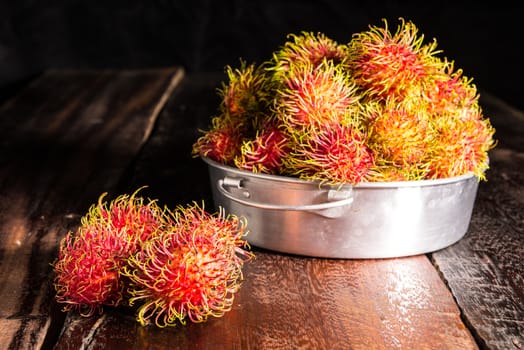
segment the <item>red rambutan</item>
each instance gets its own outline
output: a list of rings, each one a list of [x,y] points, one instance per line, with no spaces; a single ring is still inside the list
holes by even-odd
[[[336,65],[341,65],[347,60],[347,47],[338,43],[324,34],[308,32],[303,31],[299,34],[289,34],[286,42],[280,49],[273,54],[273,59],[268,69],[274,73],[274,77],[278,80],[281,75],[287,75],[288,72],[294,70],[294,66],[310,65],[315,67],[321,64],[325,61],[329,61]]]
[[[241,239],[245,232],[245,223],[234,215],[226,215],[222,212],[217,215],[207,214],[202,207],[194,206],[180,207],[174,212],[175,224],[144,244],[142,249],[128,259],[128,265],[124,267],[122,274],[130,279],[130,305],[137,301],[143,302],[138,310],[137,319],[143,326],[153,321],[158,327],[173,326],[178,322],[184,324],[187,317],[193,322],[202,322],[207,320],[209,316],[220,317],[232,307],[234,295],[239,289],[242,276],[242,264],[254,256],[245,249],[247,243]]]
[[[282,161],[289,151],[289,147],[288,138],[281,129],[273,124],[270,124],[262,129],[258,135],[252,140],[248,140],[243,143],[241,149],[241,155],[235,158],[235,166],[241,169],[257,173],[278,174],[282,167]]]
[[[101,195],[97,205],[91,206],[87,215],[81,218],[81,224],[76,232],[69,232],[61,242],[57,260],[54,262],[56,299],[60,303],[65,304],[64,310],[76,309],[83,315],[87,316],[102,310],[102,305],[116,306],[122,303],[124,287],[119,278],[119,271],[129,255],[135,252],[140,246],[141,242],[152,237],[163,224],[164,211],[153,200],[145,203],[143,199],[136,196],[137,191],[130,196],[126,195],[119,196],[109,204],[102,201],[106,194]]]
[[[337,124],[326,124],[322,127],[315,129],[304,135],[300,135],[300,139],[294,140],[293,149],[285,160],[285,171],[291,175],[304,179],[331,183],[336,184],[360,182],[366,175],[373,163],[373,154],[366,145],[365,135],[354,127]]]
[[[282,126],[288,129],[294,129],[301,130],[305,128],[313,127],[328,123],[339,123],[350,115],[357,115],[360,109],[359,97],[356,93],[356,88],[344,70],[330,62],[326,61],[317,66],[307,65],[297,66],[285,81],[285,85],[277,91],[275,103],[275,114]]]
[[[349,49],[349,68],[358,86],[372,99],[389,99],[400,100],[404,98],[408,91],[434,72],[442,69],[445,64],[434,55],[440,52],[436,50],[436,41],[423,45],[424,35],[418,36],[418,28],[411,22],[406,22],[402,19],[395,33],[389,32],[386,20],[384,28],[370,26],[370,30],[354,34],[352,39],[348,45]]]
[[[243,138],[245,137],[241,127],[235,124],[229,119],[221,115],[213,118],[212,122],[213,126],[211,130],[203,132],[203,135],[199,137],[193,145],[192,153],[195,157],[200,156],[207,157],[220,163],[229,165],[233,165],[235,157],[239,155]]]

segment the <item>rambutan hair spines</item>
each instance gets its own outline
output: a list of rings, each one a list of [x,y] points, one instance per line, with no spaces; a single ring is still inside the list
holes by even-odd
[[[403,99],[408,91],[434,72],[442,69],[442,63],[436,56],[440,51],[436,50],[437,44],[435,40],[428,44],[424,44],[424,35],[418,35],[418,28],[411,22],[400,18],[401,22],[395,33],[389,31],[386,20],[384,20],[384,27],[370,26],[370,30],[354,34],[348,46],[349,58],[349,69],[357,84],[366,96],[372,99],[393,99],[398,101]]]
[[[187,318],[193,322],[205,322],[210,316],[220,317],[232,307],[234,295],[239,289],[242,278],[242,264],[255,256],[246,250],[247,243],[241,239],[247,233],[245,222],[233,215],[226,216],[223,211],[214,215],[206,213],[203,208],[195,204],[187,207],[178,207],[174,213],[173,226],[146,243],[140,251],[130,257],[122,272],[130,281],[130,303],[141,302],[137,314],[137,320],[143,325],[153,323],[160,327],[174,326],[178,323],[184,324]]]
[[[54,283],[57,301],[64,305],[64,310],[77,310],[85,317],[101,311],[103,305],[118,306],[123,302],[125,290],[119,275],[119,271],[125,263],[128,256],[138,250],[142,242],[149,239],[157,233],[164,225],[165,209],[159,207],[156,201],[146,201],[137,195],[141,187],[131,195],[120,195],[109,203],[104,200],[106,193],[100,196],[97,204],[92,205],[86,215],[82,217],[80,225],[75,232],[70,232],[61,240],[58,257],[53,264],[55,275]]]
[[[340,44],[328,37],[323,33],[316,33],[304,31],[298,34],[289,34],[286,41],[282,47],[274,53],[267,69],[273,75],[273,79],[280,81],[285,78],[288,74],[294,70],[294,67],[304,65],[311,65],[315,67],[321,64],[325,61],[331,62],[335,65],[344,65],[347,59],[348,54],[346,45]]]

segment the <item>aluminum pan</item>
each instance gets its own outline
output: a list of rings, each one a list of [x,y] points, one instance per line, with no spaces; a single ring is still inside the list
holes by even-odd
[[[288,177],[253,173],[220,164],[203,157],[208,166],[215,206],[221,206],[228,212],[247,218],[249,233],[246,238],[250,244],[263,248],[281,252],[309,256],[335,258],[382,258],[406,256],[431,252],[449,246],[463,237],[468,229],[478,187],[478,179],[471,174],[445,179],[415,181],[362,183],[355,185],[332,186]]]

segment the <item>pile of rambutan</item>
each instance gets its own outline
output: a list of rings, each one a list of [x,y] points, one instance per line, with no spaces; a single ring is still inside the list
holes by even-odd
[[[92,205],[87,214],[81,218],[81,223],[76,231],[70,232],[62,239],[57,259],[52,264],[55,272],[54,283],[57,302],[64,305],[63,311],[75,310],[86,317],[103,311],[104,306],[123,306],[136,307],[137,319],[142,325],[153,323],[161,327],[185,324],[187,319],[193,322],[205,322],[209,316],[220,317],[231,309],[235,293],[240,289],[243,263],[255,257],[243,237],[247,232],[244,220],[231,214],[226,215],[222,209],[217,213],[211,214],[195,203],[177,207],[174,211],[158,206],[157,201],[141,198],[137,191],[131,195],[121,195],[109,202],[104,201],[106,194],[101,195],[97,204]]]
[[[241,60],[238,68],[226,67],[227,79],[218,90],[222,102],[208,130],[201,130],[202,134],[193,145],[193,154],[248,171],[287,176],[333,184],[356,183],[367,181],[394,181],[436,179],[471,174],[483,179],[489,166],[488,151],[496,145],[493,136],[495,131],[479,106],[476,86],[449,60],[439,57],[436,40],[426,44],[413,23],[402,18],[395,32],[390,31],[385,20],[383,27],[369,26],[369,30],[354,34],[348,43],[340,44],[321,33],[304,32],[289,35],[287,41],[265,62],[259,65]]]

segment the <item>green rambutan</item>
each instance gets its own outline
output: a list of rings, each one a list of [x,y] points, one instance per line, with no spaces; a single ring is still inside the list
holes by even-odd
[[[243,263],[254,256],[246,250],[247,244],[241,237],[246,234],[244,221],[233,215],[225,215],[223,211],[215,215],[206,213],[202,207],[194,206],[178,207],[174,214],[174,224],[159,235],[146,242],[140,251],[130,257],[121,273],[130,280],[130,305],[138,301],[142,303],[138,310],[137,319],[143,326],[153,321],[158,327],[174,326],[178,322],[185,324],[186,317],[193,322],[202,322],[207,320],[209,316],[220,317],[231,308],[234,297],[240,286]]]
[[[230,66],[226,66],[227,82],[222,83],[222,87],[218,91],[220,97],[222,102],[220,108],[225,116],[226,114],[233,122],[237,127],[257,128],[258,124],[257,118],[268,114],[269,108],[273,99],[273,94],[271,86],[271,80],[267,75],[263,67],[252,64],[248,65],[242,60],[240,66],[241,67],[234,69]]]
[[[137,191],[130,196],[124,194],[109,203],[102,201],[106,194],[101,195],[97,204],[90,207],[89,211],[81,220],[81,224],[76,232],[69,232],[61,242],[57,260],[53,263],[55,274],[54,284],[56,292],[56,300],[60,303],[65,304],[64,310],[76,309],[83,315],[88,316],[101,311],[103,305],[116,306],[121,304],[123,299],[124,287],[119,277],[119,271],[129,255],[139,249],[141,242],[150,238],[160,229],[163,224],[164,211],[153,200],[145,203],[143,199],[136,196]]]

